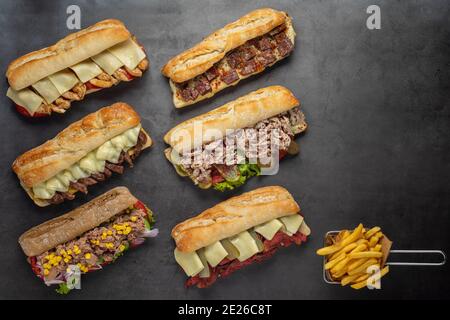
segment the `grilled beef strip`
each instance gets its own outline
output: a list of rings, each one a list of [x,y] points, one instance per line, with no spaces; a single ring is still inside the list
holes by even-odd
[[[261,37],[250,40],[227,54],[223,60],[218,62],[204,73],[194,78],[183,83],[176,84],[180,98],[185,101],[194,101],[200,96],[208,94],[213,88],[212,82],[217,78],[229,85],[240,79],[239,75],[245,77],[258,72],[264,68],[274,63],[277,59],[277,55],[281,58],[285,57],[291,53],[294,47],[287,35],[286,24],[282,24]]]
[[[124,170],[124,167],[123,163],[125,162],[131,167],[133,167],[133,162],[141,152],[143,147],[147,141],[147,137],[143,131],[141,130],[138,136],[137,144],[133,148],[133,154],[130,156],[128,152],[122,152],[118,159],[118,163],[114,164],[107,161],[106,160],[104,172],[100,173],[93,173],[88,177],[79,179],[76,181],[70,183],[70,187],[85,194],[89,193],[87,187],[98,183],[104,181],[112,175],[112,172],[122,174]],[[50,204],[59,204],[66,200],[73,200],[76,196],[72,193],[68,191],[66,192],[56,192],[54,196],[51,199],[47,200]]]

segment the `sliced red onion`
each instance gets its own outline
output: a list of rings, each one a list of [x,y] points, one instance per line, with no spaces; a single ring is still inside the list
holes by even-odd
[[[48,286],[54,285],[57,284],[65,283],[65,281],[63,280],[54,279],[52,280],[45,280],[45,284]]]
[[[137,238],[133,240],[132,240],[130,244],[133,248],[134,247],[138,246],[144,243],[145,241],[145,239],[143,238]]]
[[[146,230],[141,234],[141,237],[146,238],[152,238],[157,236],[159,232],[159,230],[155,228],[156,229]]]

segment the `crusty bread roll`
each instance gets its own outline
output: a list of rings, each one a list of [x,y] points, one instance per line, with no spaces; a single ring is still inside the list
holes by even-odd
[[[70,34],[53,45],[49,47],[27,54],[13,61],[8,67],[6,74],[10,86],[15,90],[21,90],[46,77],[64,69],[74,65],[107,49],[131,37],[130,33],[121,21],[112,19],[108,19],[97,23],[92,26],[78,32]]]
[[[25,254],[30,257],[39,255],[46,251],[75,238],[109,220],[109,219],[122,212],[130,206],[135,204],[138,200],[130,192],[126,187],[117,187],[81,206],[63,215],[43,223],[42,224],[32,228],[20,236],[19,242]]]
[[[270,186],[256,189],[252,191],[231,198],[218,204],[195,217],[187,220],[174,227],[171,234],[175,241],[178,249],[183,252],[193,252],[199,249],[207,246],[217,241],[233,236],[248,229],[276,218],[296,214],[300,212],[300,207],[289,192],[285,188],[278,186]]]
[[[140,124],[140,117],[129,104],[118,102],[88,115],[82,119],[72,124],[58,134],[56,137],[33,149],[24,153],[15,160],[12,166],[13,170],[18,176],[22,184],[26,187],[31,187],[47,180],[62,170],[67,168],[78,161],[87,154],[109,140],[127,130]]]
[[[192,149],[221,138],[216,136],[209,136],[208,131],[214,130],[224,136],[229,129],[239,129],[253,126],[258,122],[299,106],[299,102],[290,90],[281,86],[270,86],[250,93],[211,111],[188,120],[181,123],[169,131],[164,137],[164,141],[181,154],[184,148],[190,147]],[[199,129],[199,125],[201,125],[201,139],[195,139],[194,131]]]
[[[174,57],[163,67],[161,71],[166,77],[170,78],[170,86],[173,93],[173,102],[176,108],[181,108],[198,102],[213,96],[218,92],[228,87],[236,85],[242,80],[259,73],[263,72],[266,68],[271,66],[284,58],[278,55],[273,63],[261,68],[256,72],[245,75],[238,74],[239,79],[231,84],[227,84],[222,81],[213,85],[210,92],[199,96],[193,100],[186,101],[180,98],[177,92],[177,83],[182,83],[204,73],[216,63],[223,59],[227,53],[253,39],[265,34],[284,23],[286,24],[286,34],[290,41],[295,45],[295,38],[296,34],[292,24],[292,20],[285,12],[279,11],[269,8],[262,8],[253,11],[209,35],[196,45]]]
[[[161,72],[175,82],[183,82],[203,73],[224,57],[226,53],[245,43],[246,41],[262,35],[285,22],[287,15],[283,12],[268,8],[262,8],[251,12],[235,21],[214,32],[192,48],[180,54],[173,58],[162,68]]]

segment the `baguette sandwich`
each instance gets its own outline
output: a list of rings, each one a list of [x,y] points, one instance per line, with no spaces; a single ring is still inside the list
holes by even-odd
[[[96,198],[76,209],[61,216],[48,221],[29,230],[20,236],[19,243],[26,255],[34,273],[48,285],[59,284],[58,293],[68,293],[76,284],[70,275],[71,267],[76,267],[81,274],[101,269],[106,265],[113,262],[127,250],[143,243],[145,238],[154,237],[158,234],[158,230],[153,228],[154,218],[150,209],[132,195],[126,187],[117,187]]]
[[[170,79],[170,86],[173,92],[173,102],[176,108],[181,108],[211,97],[216,93],[230,86],[235,85],[241,80],[263,71],[268,67],[285,58],[294,50],[295,34],[290,16],[283,12],[268,8],[263,8],[251,12],[211,34],[192,48],[172,58],[162,69],[162,74]]]
[[[97,23],[83,30],[70,34],[52,46],[27,54],[11,62],[7,68],[6,75],[10,86],[7,92],[7,96],[14,101],[17,111],[26,117],[36,117],[49,116],[52,112],[63,113],[71,106],[72,101],[84,100],[85,95],[102,89],[111,87],[123,81],[127,82],[142,76],[143,72],[148,69],[149,63],[143,48],[120,20],[109,19]]]
[[[310,234],[310,230],[300,212],[299,206],[287,190],[278,186],[271,186],[257,189],[229,199],[203,212],[199,215],[183,222],[173,228],[172,233],[176,246],[174,253],[177,262],[189,277],[185,286],[195,286],[202,288],[210,286],[219,278],[225,277],[237,270],[249,265],[269,258],[281,247],[287,247],[294,243],[298,245],[305,241]]]
[[[17,175],[22,186],[34,202],[39,206],[46,206],[50,204],[58,204],[66,200],[74,200],[76,192],[88,193],[88,186],[101,182],[110,177],[113,172],[119,174],[123,173],[125,161],[132,168],[133,160],[137,158],[143,149],[150,147],[152,143],[150,136],[142,128],[139,115],[128,104],[119,102],[90,114],[69,126],[52,139],[37,147],[21,155],[13,162],[12,169]]]
[[[164,137],[165,142],[171,146],[165,150],[166,158],[173,164],[177,172],[182,176],[188,176],[195,184],[204,189],[212,187],[217,190],[223,191],[237,187],[245,183],[248,178],[259,175],[266,164],[261,163],[262,154],[278,155],[277,161],[287,154],[296,154],[300,150],[293,137],[306,130],[307,125],[304,116],[299,107],[300,103],[287,88],[280,86],[271,86],[250,93],[209,112],[184,122],[171,129]],[[277,144],[271,144],[271,138],[276,135],[279,140]],[[229,141],[239,141],[234,149]],[[245,149],[240,149],[239,145],[244,145]],[[227,151],[220,152],[220,148]],[[211,150],[215,151],[213,157]],[[250,161],[256,157],[256,161]]]

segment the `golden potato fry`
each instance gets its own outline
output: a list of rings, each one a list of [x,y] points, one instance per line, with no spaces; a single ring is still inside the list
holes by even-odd
[[[342,248],[342,246],[335,244],[330,246],[324,247],[322,248],[317,250],[316,253],[317,254],[321,256],[324,256],[332,254],[338,251]]]
[[[354,281],[354,283],[357,283],[362,281],[366,281],[369,277],[370,275],[367,273],[366,273],[362,275],[360,274],[359,273],[359,277],[357,277]]]
[[[349,252],[355,248],[356,248],[357,244],[355,243],[351,243],[333,254],[331,256],[328,260],[329,261],[333,260],[340,256],[341,254],[345,254]]]
[[[345,257],[342,261],[338,262],[331,270],[331,272],[337,274],[335,273],[340,273],[346,265],[350,260],[348,257]]]
[[[375,252],[381,251],[382,246],[380,245],[382,244],[379,244],[375,245],[375,247],[369,249],[372,251],[376,251]]]
[[[374,277],[369,280],[372,280],[377,281],[380,279],[389,272],[389,266],[385,266],[378,275],[374,275]],[[352,285],[350,286],[355,289],[360,289],[365,287],[369,284],[367,282],[368,276],[366,279],[360,282],[359,282]]]
[[[341,286],[345,286],[349,284],[356,279],[362,275],[358,274],[355,274],[357,275],[348,276],[350,275],[344,276],[341,280]]]
[[[382,257],[382,253],[380,252],[362,251],[364,252],[359,252],[351,253],[347,256],[352,259],[371,258],[380,258]]]
[[[353,275],[362,272],[366,272],[367,268],[373,265],[377,265],[377,260],[372,258],[360,266],[348,272],[349,275]]]
[[[345,259],[346,258],[346,254],[344,253],[335,259],[327,262],[324,267],[326,271],[332,268],[341,261]]]
[[[369,241],[369,247],[375,247],[376,244],[378,244],[379,238],[375,235],[371,237]]]
[[[356,241],[357,240],[362,236],[362,233],[363,225],[360,223],[351,234],[342,241],[341,246],[344,247],[349,244]]]
[[[351,253],[355,253],[367,250],[368,248],[368,246],[364,244],[361,244],[359,245],[354,249],[351,251],[349,252]]]
[[[347,270],[348,272],[357,268],[362,265],[368,261],[368,259],[359,259],[357,260],[356,260],[350,263]]]
[[[381,228],[377,226],[375,227],[374,227],[367,231],[364,236],[366,238],[364,239],[369,239],[370,237],[374,235],[379,231],[381,230]]]

